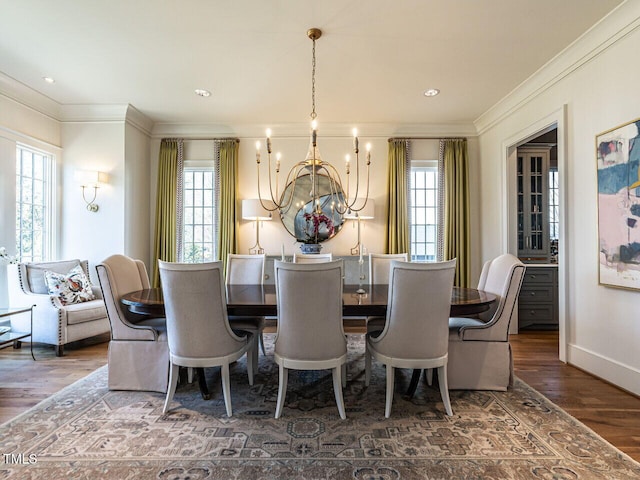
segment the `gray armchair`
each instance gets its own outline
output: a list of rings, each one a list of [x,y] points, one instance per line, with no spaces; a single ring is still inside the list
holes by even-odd
[[[437,263],[412,263],[395,260],[391,262],[389,277],[389,296],[386,320],[383,332],[367,333],[365,360],[365,384],[369,386],[372,357],[386,365],[387,374],[385,418],[390,416],[394,390],[394,368],[423,369],[437,369],[441,395],[447,415],[452,415],[447,385],[448,341],[448,323],[456,260]]]
[[[343,265],[342,259],[330,262],[302,264],[275,261],[275,271],[276,293],[278,313],[278,328],[274,348],[274,358],[279,367],[279,385],[275,418],[279,418],[283,409],[286,393],[289,369],[302,370],[317,370],[332,369],[332,374],[335,398],[341,418],[346,419],[342,391],[346,377],[347,346],[342,323],[342,287]]]
[[[165,305],[171,368],[169,384],[164,406],[163,413],[167,411],[177,386],[179,366],[198,368],[220,366],[224,399],[227,415],[232,417],[232,408],[230,390],[229,365],[247,353],[247,370],[250,384],[253,385],[253,364],[251,360],[251,350],[258,347],[251,332],[241,338],[232,331],[227,315],[225,286],[222,273],[222,262],[188,264],[159,261],[159,269]]]
[[[149,288],[149,279],[144,263],[122,255],[112,255],[96,266],[99,282],[102,289],[111,328],[111,338],[108,355],[108,386],[110,390],[133,390],[167,392],[169,368],[169,351],[167,341],[165,318],[149,318],[135,319],[130,317],[119,300],[124,294],[143,289]]]
[[[8,270],[9,301],[12,307],[22,307],[34,305],[32,341],[54,345],[56,356],[63,356],[65,344],[109,332],[109,323],[100,288],[96,286],[90,287],[96,299],[80,303],[63,305],[57,297],[49,294],[44,274],[46,270],[61,274],[66,274],[79,264],[89,280],[88,261],[75,260],[13,264],[7,266]],[[11,329],[18,331],[29,331],[29,317],[20,315],[11,318]]]
[[[510,254],[504,254],[484,264],[478,288],[497,295],[497,300],[489,311],[481,314],[479,318],[449,318],[449,362],[448,379],[450,389],[485,390],[506,390],[513,383],[513,362],[511,348],[509,341],[509,326],[515,310],[526,266],[517,258]]]

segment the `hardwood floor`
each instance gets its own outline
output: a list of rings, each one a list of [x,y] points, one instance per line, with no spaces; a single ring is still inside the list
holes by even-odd
[[[640,398],[625,392],[574,367],[566,365],[558,360],[558,333],[545,331],[522,333],[511,337],[516,375],[621,450],[640,462]],[[27,343],[18,351],[11,348],[0,349],[0,423],[3,423],[25,411],[59,390],[81,378],[107,362],[108,335],[66,346],[65,357],[55,357],[53,347],[35,344],[34,349],[37,361],[31,359]],[[350,326],[346,331],[356,333],[363,331],[362,327]]]

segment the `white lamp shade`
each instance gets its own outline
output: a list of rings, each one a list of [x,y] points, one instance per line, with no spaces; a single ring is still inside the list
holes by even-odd
[[[242,199],[242,218],[246,220],[258,220],[267,221],[272,219],[272,213],[263,207],[259,199]],[[263,200],[264,205],[270,208],[276,208],[272,201]]]
[[[370,220],[374,218],[375,204],[373,199],[369,198],[366,202],[366,204],[362,210],[358,211],[353,211],[345,213],[344,218],[347,219],[355,220],[359,218],[362,220]],[[365,200],[366,199],[358,197],[354,205],[357,209],[361,207]]]
[[[99,186],[100,184],[104,184],[108,183],[108,176],[105,172],[82,170],[76,170],[74,173],[74,178],[76,182],[83,186],[88,187]]]

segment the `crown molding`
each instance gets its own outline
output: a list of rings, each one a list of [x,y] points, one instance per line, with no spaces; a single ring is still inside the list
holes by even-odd
[[[151,136],[153,128],[154,122],[148,117],[141,112],[132,105],[128,105],[126,116],[126,122],[138,129],[147,136]]]
[[[35,112],[55,120],[59,120],[60,114],[60,104],[43,94],[25,85],[0,71],[0,94],[18,104],[30,109]]]
[[[127,112],[129,105],[125,104],[101,105],[79,104],[68,104],[66,105],[61,105],[61,110],[60,121],[64,123],[105,122],[122,122],[126,120]]]
[[[295,138],[309,136],[309,124],[305,123],[289,123],[269,125],[228,125],[214,124],[158,123],[154,124],[151,137],[156,138],[178,137],[183,138],[214,138],[221,137],[260,138],[264,136],[267,128],[271,128],[274,137],[284,138],[289,137]],[[413,137],[446,137],[455,136],[474,137],[478,134],[475,127],[472,123],[460,124],[384,124],[380,123],[370,124],[358,124],[359,135],[363,138],[398,136]],[[318,129],[318,137],[348,137],[352,135],[353,124],[322,124]]]
[[[640,27],[640,2],[627,0],[612,11],[566,48],[544,65],[506,96],[489,109],[473,122],[479,135],[487,131],[548,89],[570,75],[582,66],[591,61],[616,43],[635,31]]]

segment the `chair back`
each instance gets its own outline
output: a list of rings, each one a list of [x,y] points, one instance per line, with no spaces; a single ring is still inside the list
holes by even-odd
[[[504,254],[484,263],[477,289],[492,293],[498,297],[492,309],[488,312],[484,312],[482,319],[489,322],[482,329],[491,328],[489,339],[486,335],[486,331],[481,334],[483,339],[504,341],[508,340],[509,328],[524,276],[525,266],[518,258],[511,254]],[[473,328],[465,327],[464,339],[473,339]],[[490,317],[486,318],[487,313]]]
[[[226,283],[229,284],[247,285],[252,284],[262,285],[264,280],[265,255],[228,254],[227,258],[226,277]]]
[[[304,254],[294,253],[293,258],[293,263],[323,263],[332,261],[332,253],[318,254]]]
[[[380,284],[389,284],[389,274],[391,261],[394,260],[408,261],[408,253],[392,254],[387,254],[369,253],[369,282],[371,285]]]
[[[389,290],[386,324],[376,348],[382,353],[391,356],[412,359],[439,358],[448,352],[449,318],[456,259],[437,263],[422,263],[393,260],[390,267]]]
[[[276,353],[282,357],[290,359],[319,361],[338,358],[346,353],[346,344],[342,324],[342,287],[343,265],[342,260],[321,263],[309,264],[299,264],[276,261],[274,266],[278,317],[278,329],[274,348]]]
[[[124,255],[116,254],[105,259],[95,267],[111,326],[112,339],[117,340],[126,339],[137,340],[155,340],[156,334],[149,328],[145,329],[141,328],[134,330],[120,300],[123,295],[135,291],[149,288],[149,278],[144,263],[140,260],[134,259]]]
[[[234,334],[228,323],[226,296],[222,262],[216,262],[189,264],[159,261],[159,269],[164,300],[169,350],[172,358],[187,359],[203,359],[230,355],[237,351],[239,343],[247,343]]]

